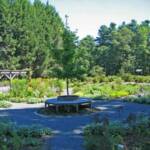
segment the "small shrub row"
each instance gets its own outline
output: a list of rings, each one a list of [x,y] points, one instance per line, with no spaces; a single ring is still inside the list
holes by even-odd
[[[123,82],[123,79],[121,77],[117,76],[111,76],[99,75],[101,76],[91,77],[87,77],[85,80],[85,82],[92,83],[101,83],[106,82],[106,83],[110,82],[114,82],[119,83]]]
[[[121,76],[122,80],[126,82],[130,82],[143,83],[150,83],[150,76],[145,76],[137,75],[125,74]]]
[[[47,128],[42,128],[37,126],[27,127],[16,127],[14,124],[6,122],[1,122],[0,125],[0,149],[2,150],[6,150],[10,149],[14,150],[29,149],[41,149],[42,144],[42,137],[46,135],[51,135],[51,130]]]
[[[114,82],[118,83],[125,82],[129,82],[144,83],[150,83],[150,76],[135,75],[127,74],[122,74],[124,75],[116,76],[108,76],[102,75],[94,77],[89,77],[85,78],[85,81],[91,83],[95,83],[110,82]]]

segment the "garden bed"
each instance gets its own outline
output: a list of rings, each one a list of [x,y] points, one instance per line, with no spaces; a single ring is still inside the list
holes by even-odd
[[[133,150],[137,149],[138,150],[149,150],[150,148],[150,118],[147,118],[143,117],[138,119],[138,118],[136,115],[132,114],[130,114],[125,121],[121,122],[112,123],[106,118],[100,121],[98,121],[92,124],[87,126],[84,130],[84,143],[87,150],[105,150],[110,149],[108,150],[118,149],[118,146],[120,146],[124,147],[123,150],[126,149]]]
[[[0,149],[2,150],[6,150],[10,149],[15,150],[40,150],[44,144],[45,140],[46,137],[50,137],[52,134],[51,130],[48,128],[43,128],[39,126],[22,126],[18,127],[14,124],[10,122],[0,122]]]

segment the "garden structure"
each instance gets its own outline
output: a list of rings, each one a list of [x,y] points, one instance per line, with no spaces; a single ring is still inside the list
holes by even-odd
[[[56,98],[51,99],[47,99],[45,102],[45,108],[55,107],[56,112],[58,113],[60,108],[63,107],[69,112],[70,112],[71,108],[71,107],[75,107],[77,113],[78,111],[79,113],[79,110],[81,106],[85,106],[89,108],[92,108],[92,103],[91,99],[87,98],[83,98],[78,96],[72,95],[68,95],[66,96],[59,96]]]
[[[19,75],[23,75],[26,74],[26,71],[22,70],[0,70],[1,78],[4,76],[8,78],[10,80],[11,80],[15,77]]]
[[[10,82],[10,90],[11,88],[11,83],[13,79],[17,76],[22,75],[26,75],[27,71],[21,70],[0,70],[0,80],[3,76],[6,77]]]

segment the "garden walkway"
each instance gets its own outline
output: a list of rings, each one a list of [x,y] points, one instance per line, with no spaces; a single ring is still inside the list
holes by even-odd
[[[37,107],[40,107],[44,104],[29,105],[31,106],[25,104],[21,106],[20,103],[19,105],[15,107],[15,105],[10,109],[1,109],[0,112],[0,120],[3,118],[7,118],[14,122],[18,125],[29,125],[36,124],[51,128],[55,134],[52,138],[47,140],[46,147],[43,149],[48,150],[84,150],[83,145],[82,131],[83,127],[92,122],[94,117],[94,114],[87,115],[83,115],[53,116],[47,117],[41,116],[36,113]],[[117,100],[115,101],[111,101],[107,102],[103,101],[95,101],[93,105],[101,109],[101,111],[97,114],[101,116],[101,117],[106,115],[112,120],[121,120],[125,119],[128,115],[130,113],[142,113],[146,115],[150,115],[150,105],[135,104],[133,103],[124,102]],[[120,111],[120,110],[116,108],[121,105],[124,109]]]

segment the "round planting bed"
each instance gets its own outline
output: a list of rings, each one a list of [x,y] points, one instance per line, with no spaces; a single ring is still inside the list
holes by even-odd
[[[47,99],[45,102],[45,108],[51,107],[55,107],[56,112],[59,112],[59,108],[63,106],[64,107],[66,108],[69,113],[71,107],[75,107],[77,113],[78,111],[79,113],[80,106],[85,106],[91,108],[92,104],[92,103],[91,99],[87,98],[83,98],[75,95],[70,95],[68,96],[59,96],[56,98],[51,99]]]

